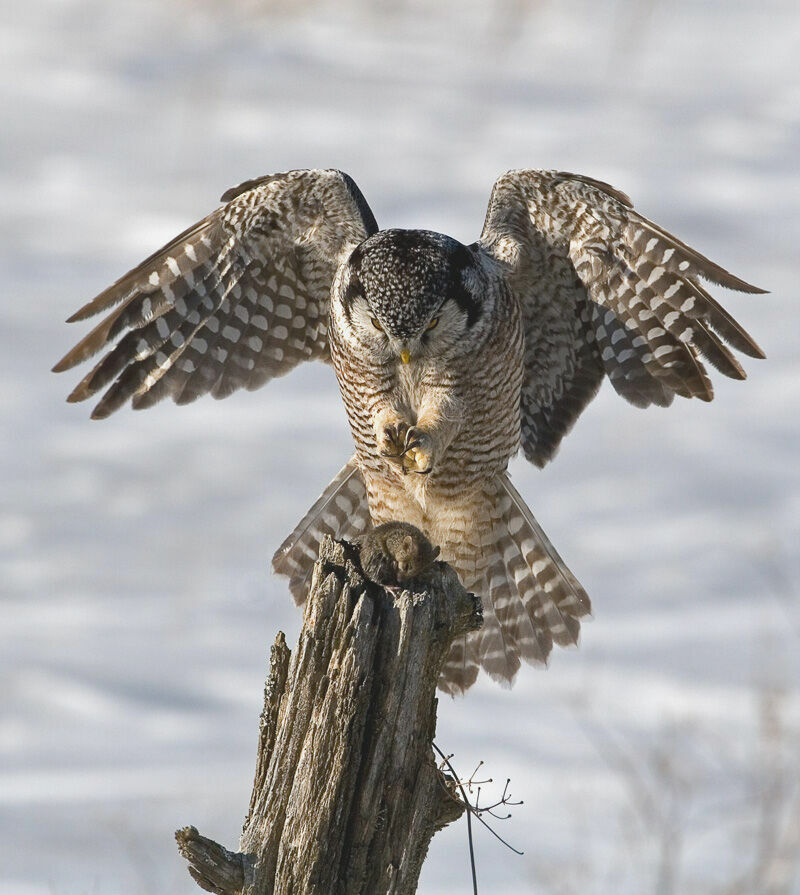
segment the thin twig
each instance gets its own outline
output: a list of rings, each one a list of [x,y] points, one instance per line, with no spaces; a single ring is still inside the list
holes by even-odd
[[[479,787],[485,784],[493,782],[492,778],[488,778],[485,780],[479,781],[474,778],[484,763],[481,759],[465,784],[468,790],[471,792],[473,787],[475,786]]]
[[[475,812],[471,805],[468,804],[468,812],[474,813],[477,820],[499,841],[509,849],[519,856],[523,856],[524,852],[516,849],[496,832],[479,814]],[[508,819],[506,818],[497,818],[500,819]]]
[[[473,889],[474,895],[478,895],[477,881],[474,854],[472,834],[471,819],[472,810],[463,785],[449,759],[435,743],[431,743],[433,747],[440,756],[450,771],[457,785],[461,791],[463,800],[467,811],[467,817],[468,837]]]
[[[480,807],[480,786],[478,789],[475,804],[469,801],[465,789],[465,785],[471,789],[470,782],[463,783],[449,760],[452,756],[446,756],[436,744],[432,743],[434,748],[454,777],[456,783],[461,791],[463,803],[467,811],[468,832],[473,878],[473,885],[475,893],[477,893],[477,886],[474,861],[474,856],[470,815],[472,815],[501,843],[516,854],[522,856],[524,852],[515,848],[495,831],[483,818],[482,814],[487,812],[494,818],[498,820],[507,820],[513,815],[509,814],[505,816],[497,815],[493,810],[502,804],[507,805],[522,805],[523,801],[511,802],[508,792],[510,777],[506,782],[501,799],[488,807]],[[475,786],[474,775],[483,762],[481,762],[471,776],[471,780]]]
[[[508,788],[510,784],[510,778],[507,778],[501,798],[493,804],[486,806],[480,806],[480,788],[478,788],[478,794],[476,800],[475,808],[478,814],[488,813],[497,820],[504,820],[508,819],[512,816],[510,812],[506,815],[502,816],[494,813],[494,809],[498,808],[500,805],[509,806],[518,806],[524,804],[523,800],[516,801],[512,801],[508,792]]]

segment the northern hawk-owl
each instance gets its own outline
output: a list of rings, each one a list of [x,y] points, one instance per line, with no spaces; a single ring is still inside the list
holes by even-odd
[[[500,681],[511,681],[522,661],[545,661],[553,644],[575,643],[590,601],[507,477],[508,460],[521,448],[528,461],[544,466],[607,374],[616,391],[636,406],[669,405],[675,395],[711,400],[712,388],[701,358],[734,379],[746,377],[727,345],[753,357],[764,357],[756,343],[700,284],[700,278],[741,292],[762,292],[713,263],[635,211],[626,195],[593,178],[552,171],[518,170],[505,173],[494,185],[480,240],[468,246],[437,232],[381,229],[352,178],[336,170],[298,170],[248,181],[222,195],[223,205],[147,259],[70,318],[77,321],[115,307],[54,369],[64,371],[108,346],[107,353],[68,398],[77,402],[106,389],[92,416],[105,418],[130,398],[134,408],[146,408],[167,395],[180,405],[208,392],[219,398],[241,387],[254,389],[309,358],[333,363],[355,442],[355,453],[274,556],[274,570],[289,576],[292,593],[302,603],[322,535],[351,539],[371,526],[396,518],[422,528],[484,604],[484,627],[454,644],[439,684],[448,693],[462,692],[474,682],[480,666]]]

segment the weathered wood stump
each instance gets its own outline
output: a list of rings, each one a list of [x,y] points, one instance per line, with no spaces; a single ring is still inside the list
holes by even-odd
[[[189,861],[189,872],[203,889],[223,895],[410,895],[415,892],[424,859],[433,833],[460,816],[464,807],[454,794],[454,782],[438,770],[431,747],[436,721],[435,685],[452,639],[482,624],[479,598],[465,592],[453,570],[440,562],[421,591],[392,593],[364,579],[354,547],[328,538],[323,542],[313,576],[298,646],[292,657],[280,632],[272,649],[262,715],[254,786],[238,852],[231,852],[188,827],[176,832],[180,853]]]

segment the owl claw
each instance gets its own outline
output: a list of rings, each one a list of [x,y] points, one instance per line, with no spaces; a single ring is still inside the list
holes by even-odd
[[[379,429],[378,450],[381,455],[392,463],[397,465],[403,474],[412,473],[427,475],[433,470],[433,440],[427,432],[399,420],[387,424]]]
[[[418,474],[427,475],[432,471],[434,463],[434,457],[433,440],[429,434],[422,430],[412,426],[407,430],[402,459],[403,473],[413,472]]]
[[[407,435],[410,430],[409,425],[402,421],[397,422],[383,426],[378,443],[378,450],[381,455],[388,459],[400,461],[406,451]]]

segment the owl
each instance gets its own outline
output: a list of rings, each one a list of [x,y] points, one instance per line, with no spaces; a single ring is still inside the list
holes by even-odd
[[[226,192],[216,210],[163,247],[72,316],[70,321],[108,313],[53,369],[62,372],[102,350],[105,354],[67,399],[79,402],[103,391],[92,418],[105,418],[130,399],[134,408],[146,408],[168,395],[181,405],[209,392],[219,399],[242,387],[253,390],[308,359],[332,363],[352,431],[355,452],[273,557],[273,568],[288,577],[292,594],[302,604],[322,536],[351,539],[390,519],[413,523],[425,533],[484,605],[484,626],[454,643],[438,684],[451,695],[468,689],[481,668],[498,681],[511,683],[522,662],[545,662],[553,646],[577,643],[581,617],[590,612],[589,597],[546,536],[508,477],[508,461],[520,450],[537,467],[546,464],[606,376],[619,395],[638,407],[670,405],[675,395],[709,401],[714,394],[704,363],[737,380],[746,376],[731,348],[755,358],[764,356],[757,344],[705,289],[703,280],[745,293],[763,292],[720,267],[635,211],[626,194],[589,177],[554,171],[511,170],[494,184],[480,240],[470,245],[427,230],[381,229],[353,179],[337,170],[297,170],[250,180]]]

